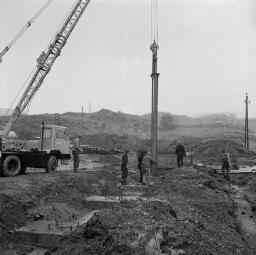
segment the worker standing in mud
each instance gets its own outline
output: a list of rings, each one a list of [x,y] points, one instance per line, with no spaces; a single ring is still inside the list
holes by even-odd
[[[221,160],[222,164],[221,170],[222,170],[223,177],[227,179],[228,180],[230,180],[230,169],[231,165],[230,162],[229,153],[226,153],[224,149],[222,152],[223,153],[222,156]]]
[[[128,155],[129,151],[127,150],[126,149],[122,157],[121,170],[122,174],[121,181],[121,185],[127,185],[128,183],[127,184],[128,170]]]
[[[78,171],[80,161],[79,154],[80,153],[84,152],[83,151],[81,147],[81,144],[80,144],[82,136],[80,135],[79,135],[74,139],[73,144],[72,152],[73,158],[73,171],[76,172]]]
[[[145,154],[142,161],[142,169],[143,173],[147,176],[145,176],[145,182],[144,180],[142,184],[146,184],[150,185],[150,180],[152,169],[152,165],[157,163],[153,160],[153,159],[151,155],[148,151],[145,151]]]
[[[178,168],[182,167],[183,165],[183,161],[185,154],[186,156],[185,147],[179,142],[177,142],[177,144],[176,148],[175,153],[177,157],[177,162]]]

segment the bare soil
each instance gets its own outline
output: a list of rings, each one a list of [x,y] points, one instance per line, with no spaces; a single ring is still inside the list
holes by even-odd
[[[244,198],[251,207],[251,220],[255,221],[256,217],[256,176],[251,174],[231,176],[232,181],[228,182],[209,168],[196,169],[189,167],[175,169],[175,156],[171,154],[160,155],[160,162],[162,167],[158,172],[155,184],[147,188],[142,196],[149,199],[127,202],[115,210],[103,209],[97,213],[97,219],[88,226],[82,226],[70,236],[66,237],[55,247],[49,249],[50,254],[149,254],[148,247],[150,240],[155,237],[156,233],[161,231],[162,237],[158,254],[174,254],[180,252],[187,254],[216,255],[220,254],[229,255],[233,254],[248,255],[256,254],[256,249],[251,235],[243,231],[243,226],[237,214],[239,210],[235,201],[235,190],[231,185],[235,185],[243,189]],[[30,245],[20,243],[15,237],[14,230],[30,221],[34,221],[34,216],[41,214],[48,220],[65,221],[89,210],[83,202],[83,197],[91,195],[119,195],[120,190],[117,186],[120,181],[120,156],[104,155],[87,159],[85,155],[82,161],[81,170],[77,173],[73,173],[70,166],[62,167],[56,172],[49,174],[41,172],[33,172],[13,178],[0,178],[0,254],[24,254],[36,248]],[[138,179],[136,156],[131,152],[129,166],[129,182],[136,183]],[[240,155],[245,160],[253,160],[254,155],[246,153]],[[96,163],[94,170],[89,167],[88,162]],[[209,152],[209,156],[214,158],[217,154]],[[148,198],[154,198],[159,201],[152,201]]]

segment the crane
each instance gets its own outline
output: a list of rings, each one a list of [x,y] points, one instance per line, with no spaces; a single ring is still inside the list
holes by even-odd
[[[27,150],[7,149],[3,150],[2,138],[6,139],[11,128],[14,123],[21,115],[26,108],[30,103],[32,99],[42,84],[45,78],[49,72],[56,59],[60,54],[74,28],[91,0],[77,0],[77,1],[54,38],[49,45],[46,50],[42,52],[37,60],[37,64],[32,73],[32,76],[22,96],[12,114],[7,122],[3,127],[3,131],[0,137],[0,175],[9,176],[15,176],[25,171],[27,167],[41,168],[45,168],[46,172],[50,172],[55,170],[58,164],[58,160],[68,160],[71,158],[70,153],[70,148],[67,128],[62,126],[49,125],[45,125],[42,122],[40,138],[35,145],[30,143],[34,141],[28,141],[27,146],[28,146]],[[58,133],[58,141],[56,140]],[[47,144],[43,143],[47,140]]]
[[[9,119],[3,126],[2,138],[6,138],[14,123],[21,115],[29,104],[42,84],[45,78],[49,72],[56,59],[60,54],[62,49],[65,45],[69,37],[81,16],[91,0],[78,0],[74,6],[53,40],[49,45],[46,51],[42,52],[37,60],[37,65],[33,74],[22,96]]]

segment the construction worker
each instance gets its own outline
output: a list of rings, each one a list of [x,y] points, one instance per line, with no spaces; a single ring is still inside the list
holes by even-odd
[[[229,153],[226,153],[224,149],[222,152],[223,153],[222,156],[221,160],[222,164],[221,170],[222,170],[223,177],[227,179],[228,180],[230,180],[230,162]]]
[[[79,157],[79,153],[82,153],[83,151],[81,146],[80,141],[82,137],[83,136],[79,135],[74,139],[73,144],[72,152],[73,158],[73,171],[76,172],[78,171],[80,161]]]
[[[146,175],[145,177],[145,181],[142,182],[143,186],[144,185],[147,183],[149,186],[150,184],[150,178],[152,169],[152,165],[156,163],[153,159],[150,153],[151,152],[145,151],[145,155],[143,156],[142,165],[142,170],[145,175]]]
[[[128,155],[129,151],[127,150],[126,149],[122,157],[121,170],[122,174],[121,181],[121,185],[125,185],[129,183],[127,183],[128,169]]]
[[[139,149],[138,152],[138,167],[140,175],[139,182],[140,183],[144,185],[145,183],[143,181],[143,173],[142,164],[143,158],[145,155],[145,150],[143,150]]]
[[[177,162],[178,168],[182,167],[183,165],[183,159],[186,154],[185,149],[185,147],[179,142],[177,142],[177,144],[176,148],[175,153],[177,156]]]

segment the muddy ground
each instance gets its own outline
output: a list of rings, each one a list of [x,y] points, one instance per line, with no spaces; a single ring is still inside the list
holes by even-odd
[[[256,222],[256,176],[252,174],[242,174],[232,175],[231,182],[225,180],[213,170],[207,167],[196,168],[188,167],[176,170],[174,154],[169,154],[160,155],[160,167],[153,185],[147,188],[140,196],[148,199],[124,203],[114,210],[110,209],[102,209],[97,214],[96,220],[87,226],[80,226],[79,230],[64,239],[56,246],[48,248],[50,254],[172,254],[198,254],[207,255],[230,254],[251,255],[256,254],[255,242],[256,234],[254,227],[249,230],[247,226]],[[120,180],[120,157],[111,155],[100,156],[83,156],[81,168],[78,173],[73,173],[70,166],[60,166],[58,171],[48,174],[41,171],[31,171],[27,174],[11,178],[0,178],[0,254],[26,254],[36,248],[31,245],[20,243],[15,236],[15,229],[34,220],[34,216],[42,214],[46,220],[66,221],[77,216],[82,212],[90,211],[83,201],[85,197],[95,194],[102,195],[120,195],[120,190],[117,186]],[[129,183],[138,183],[138,173],[136,169],[136,155],[131,153],[129,167],[130,172]],[[252,161],[253,155],[243,154],[241,159]],[[160,240],[158,249],[152,245],[155,239]],[[236,187],[243,193],[240,198]],[[155,198],[154,202],[149,198]],[[246,200],[246,208],[243,206]]]

